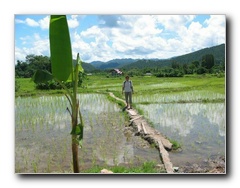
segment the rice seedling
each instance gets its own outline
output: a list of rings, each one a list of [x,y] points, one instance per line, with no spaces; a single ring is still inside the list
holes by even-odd
[[[225,95],[211,91],[203,90],[197,91],[199,90],[194,90],[190,91],[186,91],[174,93],[157,93],[149,95],[150,94],[140,95],[139,95],[133,98],[135,103],[144,104],[165,103],[180,103],[199,102],[214,102],[212,101],[220,102],[224,102],[225,100]]]
[[[71,142],[71,139],[67,136],[71,130],[69,123],[70,118],[66,109],[68,102],[66,98],[62,96],[46,96],[33,98],[31,97],[25,98],[17,97],[15,103],[15,110],[16,114],[15,131],[16,143],[15,141],[16,155],[16,172],[21,173],[37,172],[38,173],[58,173],[69,172],[71,168],[71,156],[68,154],[71,152],[68,146]],[[126,139],[123,130],[125,126],[125,114],[123,114],[117,104],[109,101],[106,95],[98,94],[79,94],[81,110],[84,117],[85,129],[85,135],[86,139],[79,155],[79,163],[83,166],[92,166],[102,164],[102,161],[109,165],[115,165],[123,162],[123,156],[127,155],[126,160],[130,161],[133,157],[133,153],[131,146],[127,147]],[[33,153],[41,159],[33,158]],[[128,154],[124,153],[125,147],[127,150]],[[33,109],[29,110],[30,105]],[[19,148],[25,148],[20,151]]]

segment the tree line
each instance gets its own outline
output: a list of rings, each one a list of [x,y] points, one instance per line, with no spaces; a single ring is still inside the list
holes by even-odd
[[[18,78],[31,78],[34,74],[36,70],[45,70],[49,72],[51,72],[51,69],[50,58],[46,56],[39,55],[35,55],[31,54],[26,56],[25,61],[21,61],[17,60],[17,64],[15,66],[15,77]]]
[[[213,55],[211,54],[205,54],[207,55],[203,55],[201,61],[194,61],[190,63],[180,63],[176,61],[173,61],[168,64],[170,65],[166,65],[157,67],[145,67],[140,69],[136,68],[130,69],[131,70],[123,69],[122,71],[131,76],[138,75],[138,76],[143,75],[150,73],[158,77],[181,77],[185,75],[194,74],[204,74],[208,73],[211,74],[224,75],[225,71],[225,62],[223,61],[216,61]],[[149,62],[145,62],[146,64]]]
[[[142,68],[122,69],[123,72],[131,76],[141,75],[145,75],[146,73],[150,73],[157,77],[181,77],[187,74],[204,74],[208,73],[212,74],[223,75],[225,72],[225,62],[217,61],[215,60],[214,55],[210,54],[205,54],[207,55],[203,55],[201,61],[194,61],[190,63],[185,63],[183,64],[176,61],[172,61],[168,66],[150,67]],[[51,73],[51,65],[49,56],[36,55],[30,54],[32,55],[27,55],[25,61],[20,61],[18,60],[15,66],[15,78],[31,78],[37,70],[45,70]],[[60,89],[61,87],[55,81],[51,81],[47,83],[36,84],[36,89]],[[109,74],[109,70],[100,70],[96,69],[91,71],[93,72],[91,73]],[[85,73],[80,73],[79,75],[81,82],[77,85],[82,86],[82,80],[87,77]],[[66,83],[67,88],[72,86],[68,83]],[[151,61],[150,59],[145,61]],[[87,63],[84,64],[87,65]]]
[[[48,56],[36,55],[31,54],[26,56],[26,60],[25,62],[21,61],[18,60],[16,65],[15,66],[15,78],[32,78],[36,71],[39,70],[44,70],[49,72],[52,73],[51,66],[50,58]],[[36,89],[46,90],[51,89],[62,89],[62,86],[58,83],[53,80],[52,80],[45,83],[40,83],[36,84]],[[81,72],[80,71],[79,76],[78,86],[81,87],[84,79],[86,78],[86,74]],[[67,88],[71,88],[72,86],[70,82],[65,82],[67,83],[64,83]],[[15,90],[17,90],[20,88],[19,87],[18,83],[15,83]]]
[[[154,67],[145,65],[151,64],[152,60],[140,60],[143,62],[137,62],[138,66],[130,68],[131,67],[123,67],[122,70],[123,72],[133,76],[134,75],[143,75],[147,73],[150,73],[158,77],[180,77],[186,74],[203,74],[207,73],[216,74],[220,74],[225,72],[225,62],[223,61],[215,60],[214,54],[206,54],[202,56],[201,61],[195,61],[188,63],[180,63],[174,60],[169,62],[168,64],[164,64],[158,63]],[[46,56],[39,55],[35,55],[31,54],[26,56],[26,61],[20,61],[18,60],[15,66],[15,77],[20,78],[31,78],[36,70],[45,70],[51,73],[51,67],[50,58]],[[83,65],[85,72],[100,73],[108,73],[109,69],[101,70],[97,69],[93,69],[89,64],[83,62]],[[141,64],[145,64],[144,68]]]
[[[165,67],[157,71],[156,76],[161,77],[180,77],[185,75],[186,74],[204,74],[208,73],[213,74],[220,74],[225,72],[225,62],[219,63],[221,64],[216,64],[215,61],[214,56],[211,54],[207,54],[202,56],[202,60],[200,62],[198,61],[194,61],[189,64],[181,64],[177,62],[172,62],[171,66],[169,67]]]

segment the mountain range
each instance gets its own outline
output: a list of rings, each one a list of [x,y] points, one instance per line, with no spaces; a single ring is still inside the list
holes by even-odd
[[[222,62],[225,62],[225,44],[221,44],[221,45],[214,46],[212,47],[206,48],[190,53],[166,59],[133,59],[129,58],[121,59],[114,59],[106,62],[98,61],[94,61],[90,63],[83,63],[83,67],[87,72],[92,71],[97,69],[102,70],[111,69],[115,68],[128,70],[138,68],[136,69],[151,68],[169,66],[174,62],[176,62],[180,64],[189,64],[195,61],[197,61],[201,62],[203,56],[207,54],[211,54],[213,55],[215,59],[215,63],[218,64]]]

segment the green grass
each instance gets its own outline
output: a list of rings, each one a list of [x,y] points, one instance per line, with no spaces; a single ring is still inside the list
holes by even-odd
[[[17,92],[15,92],[15,95],[16,97],[21,96],[35,96],[52,95],[63,94],[64,90],[38,90],[35,88],[35,84],[32,80],[31,82],[31,78],[16,78],[16,80],[19,86],[19,88]]]
[[[181,147],[180,143],[175,140],[171,140],[169,141],[173,144],[172,147],[173,150],[177,150],[178,148],[182,148]]]
[[[218,77],[210,75],[193,75],[177,78],[158,78],[154,76],[150,77],[138,76],[132,77],[130,78],[133,82],[135,93],[134,95],[143,95],[145,94],[150,95],[158,93],[176,93],[186,91],[196,90],[201,91],[205,90],[215,92],[221,94],[225,94],[225,77]],[[123,95],[121,94],[122,88],[122,84],[125,79],[124,77],[108,77],[101,75],[94,75],[86,77],[88,78],[83,82],[84,88],[79,88],[78,91],[80,93],[105,93],[112,92],[118,97],[123,98]],[[20,86],[20,88],[16,93],[15,91],[15,96],[37,96],[57,94],[62,94],[65,90],[35,90],[35,84],[28,78],[18,78],[16,79]]]
[[[107,169],[113,172],[113,173],[130,174],[137,173],[135,174],[150,173],[166,173],[165,169],[157,167],[157,166],[154,162],[148,161],[150,162],[146,162],[141,165],[133,167],[121,166],[113,166],[111,167],[107,166],[108,167],[101,166],[95,166],[89,169],[83,171],[82,173],[100,173],[101,170],[106,168]]]

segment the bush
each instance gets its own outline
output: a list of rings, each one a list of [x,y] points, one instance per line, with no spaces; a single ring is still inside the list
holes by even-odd
[[[42,83],[36,84],[36,89],[43,90],[48,90],[63,89],[61,85],[53,80],[49,81],[45,83]],[[79,73],[79,78],[78,87],[83,87],[83,81],[87,78],[85,73]],[[66,82],[65,85],[67,88],[71,88],[72,87],[71,82]]]
[[[43,90],[49,90],[62,89],[62,86],[58,83],[52,80],[53,81],[49,81],[45,83],[42,83],[36,84],[36,89]],[[71,83],[65,83],[66,87],[69,88],[71,87]]]
[[[182,77],[184,76],[184,72],[182,70],[176,69],[165,69],[161,70],[157,73],[154,75],[157,77]]]
[[[208,70],[206,68],[202,67],[201,67],[197,69],[197,74],[204,74],[208,72]]]

